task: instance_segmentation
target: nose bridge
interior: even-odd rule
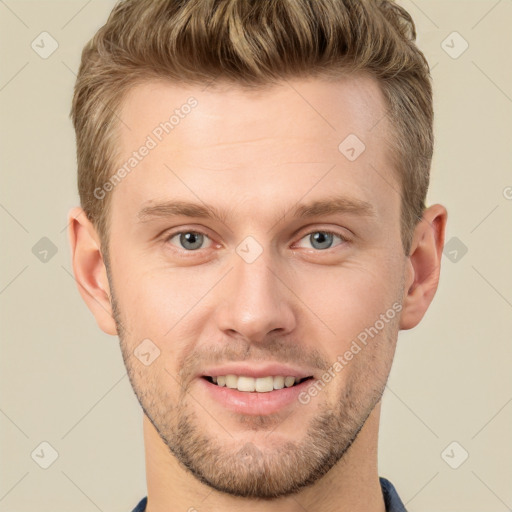
[[[247,237],[237,248],[233,256],[233,268],[222,290],[222,298],[220,302],[217,320],[219,328],[224,331],[236,332],[251,341],[258,341],[264,339],[268,333],[277,329],[287,332],[293,329],[295,325],[295,319],[290,297],[290,292],[278,277],[279,273],[275,258],[270,248],[264,248],[251,237]]]

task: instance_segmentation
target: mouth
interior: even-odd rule
[[[291,413],[291,409],[302,406],[300,400],[301,393],[305,392],[315,378],[314,368],[310,368],[285,364],[276,361],[256,362],[243,361],[245,362],[229,362],[213,367],[202,368],[198,373],[196,381],[204,392],[204,396],[213,401],[216,407],[244,415],[268,415],[281,413],[286,410]]]
[[[313,379],[313,375],[301,378],[299,377],[279,375],[273,376],[255,377],[244,375],[226,374],[228,375],[204,376],[201,378],[218,387],[224,387],[246,393],[268,393],[270,392],[298,386],[304,382]]]

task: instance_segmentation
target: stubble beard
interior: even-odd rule
[[[173,456],[201,482],[218,491],[234,496],[256,499],[272,499],[292,495],[316,482],[338,463],[342,463],[344,457],[382,396],[386,383],[375,383],[370,393],[361,393],[361,383],[349,380],[332,408],[324,401],[310,422],[301,441],[278,441],[279,427],[268,434],[269,443],[259,447],[251,442],[232,447],[232,438],[214,419],[207,415],[210,426],[204,428],[192,407],[194,400],[186,397],[186,392],[175,404],[165,391],[159,388],[157,379],[147,379],[155,374],[140,370],[129,349],[130,343],[126,339],[120,312],[111,284],[111,301],[122,353],[132,387],[145,414]],[[269,419],[262,416],[251,420],[253,424],[259,420],[264,431]],[[298,421],[302,421],[300,408],[308,405],[299,405],[292,415]],[[213,433],[218,430],[228,441],[227,443]]]

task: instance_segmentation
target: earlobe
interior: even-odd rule
[[[118,335],[113,315],[110,298],[110,291],[105,266],[101,252],[99,237],[94,227],[81,207],[71,209],[68,215],[69,226],[68,233],[71,249],[73,271],[78,288],[83,299],[93,314],[100,328],[107,334]]]
[[[447,209],[441,205],[435,204],[425,210],[422,219],[416,227],[413,238],[410,255],[408,259],[408,278],[405,285],[403,307],[400,323],[400,329],[405,330],[413,328],[421,321],[434,297],[439,282],[441,261],[445,235],[445,230],[447,219]]]

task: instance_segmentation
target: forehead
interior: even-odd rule
[[[385,118],[386,107],[384,97],[376,80],[367,75],[346,76],[332,81],[316,79],[291,80],[255,89],[244,88],[224,82],[217,84],[201,86],[181,85],[161,80],[155,80],[133,86],[127,93],[122,104],[120,128],[123,140],[128,149],[139,144],[140,131],[150,133],[161,123],[169,120],[174,112],[179,118],[173,120],[173,140],[191,147],[209,145],[220,141],[234,143],[252,140],[259,135],[265,138],[279,137],[284,135],[309,138],[315,136],[325,138],[325,147],[341,139],[351,130],[369,145],[390,129]],[[189,110],[186,106],[192,97],[197,103],[190,116],[179,110]],[[186,123],[181,123],[183,114],[189,119]]]
[[[281,209],[288,203],[294,204],[305,195],[311,200],[338,191],[373,204],[379,215],[390,214],[396,209],[398,185],[394,180],[388,144],[390,130],[384,97],[376,81],[366,76],[352,76],[333,81],[314,79],[288,81],[258,90],[249,90],[234,86],[185,86],[162,81],[152,81],[133,87],[125,97],[120,114],[120,167],[124,165],[127,176],[115,188],[112,199],[126,213],[133,216],[150,203],[176,197],[215,204],[244,202],[250,212],[256,204],[267,211]]]

